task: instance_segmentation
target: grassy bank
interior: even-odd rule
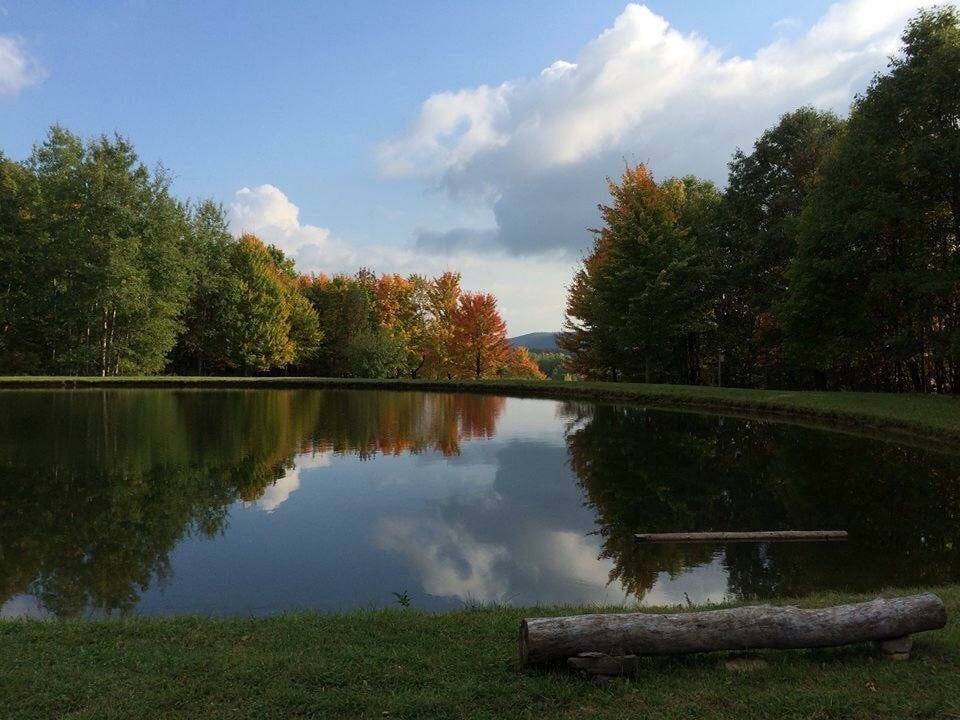
[[[952,620],[944,630],[919,635],[909,662],[886,661],[869,645],[806,651],[763,651],[748,654],[763,661],[759,666],[739,671],[728,669],[729,654],[646,659],[638,675],[600,687],[563,671],[522,671],[515,656],[518,620],[525,615],[576,611],[499,608],[428,614],[411,610],[363,611],[340,615],[308,613],[256,619],[141,618],[101,621],[0,621],[0,716],[5,719],[90,718],[485,718],[945,718],[960,716],[960,585],[937,589]],[[810,607],[860,599],[854,596],[822,595],[797,602]]]
[[[21,377],[0,378],[0,388],[83,387],[206,387],[369,388],[501,393],[516,396],[634,402],[660,407],[679,407],[758,414],[765,416],[803,419],[853,428],[917,436],[954,444],[960,443],[960,398],[935,395],[764,390],[630,383],[526,381],[519,380],[453,381],[376,380],[276,377],[264,378],[168,377],[133,378]]]

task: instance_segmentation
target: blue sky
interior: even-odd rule
[[[512,333],[559,328],[564,286],[590,238],[583,228],[593,223],[595,203],[603,200],[603,178],[627,160],[649,162],[658,176],[694,171],[722,182],[728,155],[797,104],[810,103],[842,111],[889,54],[915,2],[771,2],[650,1],[644,8],[606,0],[498,2],[196,2],[0,0],[0,150],[22,159],[55,121],[83,135],[119,131],[132,139],[146,163],[161,161],[173,172],[178,195],[215,198],[230,208],[235,228],[257,231],[293,254],[302,270],[348,270],[362,263],[381,271],[463,269],[465,286],[497,292]]]

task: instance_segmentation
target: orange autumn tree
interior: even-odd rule
[[[536,361],[530,355],[526,347],[520,346],[512,349],[501,374],[507,377],[528,379],[545,380],[547,376],[542,371]]]
[[[459,301],[453,315],[453,349],[456,353],[455,368],[459,377],[472,377],[476,379],[497,376],[507,363],[510,356],[510,350],[506,335],[506,326],[497,309],[495,297],[491,294],[466,292],[460,295]]]
[[[424,362],[422,366],[422,376],[429,378],[451,378],[458,374],[457,363],[457,349],[454,337],[454,319],[458,309],[458,303],[461,296],[460,273],[447,271],[427,283],[425,292],[426,320],[422,349]]]

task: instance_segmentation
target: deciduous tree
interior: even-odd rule
[[[456,352],[454,363],[458,375],[462,377],[472,377],[476,379],[495,376],[506,365],[509,358],[510,350],[506,337],[506,325],[500,316],[496,306],[496,298],[490,294],[466,292],[460,295],[457,307],[453,314],[453,346]]]

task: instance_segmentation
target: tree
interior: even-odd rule
[[[569,372],[568,365],[569,357],[566,353],[560,352],[538,351],[533,351],[528,354],[537,365],[543,374],[553,380],[564,380],[568,378]]]
[[[454,339],[455,319],[461,294],[459,273],[447,271],[432,280],[426,288],[426,323],[423,344],[424,362],[421,371],[423,376],[433,378],[451,378],[457,373],[456,360],[457,350]]]
[[[488,294],[467,292],[462,294],[452,318],[453,324],[452,340],[456,351],[454,363],[458,376],[478,379],[495,376],[507,362],[510,351],[506,336],[506,326],[497,310],[495,296]]]
[[[189,208],[189,220],[190,236],[195,256],[189,301],[182,314],[183,329],[173,353],[170,367],[173,371],[202,374],[209,371],[222,372],[231,369],[232,365],[223,354],[221,344],[222,324],[218,314],[221,310],[221,297],[226,291],[226,285],[229,275],[229,250],[236,241],[229,231],[222,207],[209,199]]]
[[[308,302],[300,293],[300,287],[291,265],[278,249],[266,246],[255,235],[245,234],[237,240],[227,241],[224,247],[223,262],[214,260],[219,276],[198,299],[203,305],[191,315],[200,323],[186,334],[191,342],[199,343],[199,352],[208,359],[208,366],[220,370],[247,372],[263,372],[304,359],[312,353],[320,337],[316,314]]]
[[[331,278],[321,275],[300,279],[301,290],[314,309],[323,333],[317,349],[309,361],[301,366],[309,372],[321,375],[334,376],[354,375],[357,370],[356,360],[359,346],[352,346],[355,337],[372,334],[376,328],[372,282],[367,282],[359,272],[357,276],[336,275]]]
[[[36,290],[39,248],[36,239],[28,235],[34,229],[29,221],[32,214],[27,202],[33,177],[21,164],[7,160],[0,152],[0,367],[6,372],[40,372],[42,348],[32,334],[28,318],[32,316]]]
[[[188,242],[185,208],[170,195],[168,174],[161,168],[151,173],[141,164],[130,142],[119,136],[98,138],[85,142],[56,125],[18,168],[3,162],[4,199],[11,203],[2,220],[10,241],[7,252],[15,261],[0,268],[0,284],[10,302],[5,323],[6,360],[17,370],[52,373],[106,375],[151,373],[161,370],[181,328],[179,316],[187,299],[192,253]]]
[[[786,297],[788,268],[796,254],[798,221],[804,203],[814,183],[821,161],[843,129],[843,123],[834,114],[804,107],[781,116],[777,125],[762,134],[748,155],[738,149],[731,160],[728,185],[723,197],[720,213],[723,230],[718,237],[719,246],[718,261],[722,283],[716,306],[719,344],[726,358],[726,372],[732,384],[773,386],[795,384],[798,370],[787,366],[782,348],[783,340],[777,309]]]
[[[521,346],[510,350],[505,364],[501,372],[501,377],[543,380],[548,376],[543,372],[537,362],[531,355],[527,348]]]
[[[697,384],[700,380],[702,340],[711,327],[712,274],[711,259],[712,228],[719,195],[713,184],[692,178],[670,179],[658,185],[644,165],[626,169],[619,185],[608,179],[613,204],[599,207],[605,226],[596,231],[593,251],[576,274],[568,298],[565,332],[558,338],[560,346],[572,354],[571,367],[577,372],[591,377],[651,379],[655,374],[662,379],[676,379]]]
[[[800,221],[798,258],[788,273],[790,289],[782,311],[788,352],[799,362],[806,362],[821,373],[821,383],[841,387],[960,391],[960,95],[960,15],[954,7],[920,12],[903,33],[904,54],[890,61],[888,74],[875,77],[865,94],[856,100],[846,130],[820,168],[821,181],[810,196]]]
[[[387,344],[398,349],[400,361],[394,364],[396,374],[407,374],[415,378],[425,362],[424,346],[426,331],[427,280],[417,274],[406,278],[398,274],[385,274],[377,278],[374,284],[374,310],[380,335]]]

